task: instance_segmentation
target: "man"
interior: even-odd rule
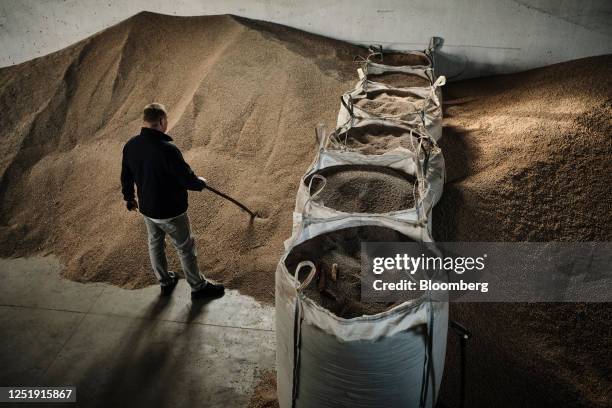
[[[224,293],[224,285],[209,283],[200,273],[197,261],[196,245],[190,230],[190,223],[187,215],[188,201],[187,190],[202,191],[206,185],[206,179],[196,176],[190,167],[184,160],[180,151],[172,142],[172,138],[165,133],[168,126],[167,112],[163,104],[153,103],[145,107],[143,117],[144,124],[139,135],[132,138],[127,142],[123,150],[121,180],[123,196],[129,211],[141,210],[148,233],[148,244],[150,259],[153,271],[161,286],[161,294],[165,296],[170,295],[178,281],[178,277],[168,270],[165,248],[165,235],[169,236],[179,255],[182,269],[191,288],[191,299],[200,299],[221,297]],[[134,183],[137,188],[138,202],[134,193]]]

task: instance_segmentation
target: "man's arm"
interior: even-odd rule
[[[130,169],[127,163],[126,156],[125,148],[123,149],[122,162],[121,177],[122,193],[127,206],[128,210],[134,210],[138,208],[138,206],[135,197],[134,183],[134,179]]]
[[[188,190],[198,191],[202,191],[206,186],[204,179],[197,177],[191,168],[185,161],[180,151],[177,147],[173,146],[170,156],[169,170],[178,180],[180,184]]]

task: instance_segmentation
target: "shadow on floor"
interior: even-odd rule
[[[170,302],[170,297],[159,297],[152,301],[145,318],[133,320],[139,325],[126,331],[127,335],[119,343],[113,357],[114,363],[101,359],[96,361],[81,379],[86,384],[77,385],[79,406],[96,407],[105,407],[173,406],[177,399],[173,385],[185,372],[184,367],[192,362],[193,356],[188,351],[193,348],[192,343],[198,338],[192,324],[183,325],[179,332],[169,330],[161,324],[167,322],[157,319]],[[194,321],[205,308],[207,303],[194,303],[186,310],[188,323]],[[203,406],[205,402],[193,400],[188,403]],[[182,395],[181,401],[190,400],[190,395]],[[181,387],[183,394],[186,387]],[[98,383],[92,387],[92,383]]]

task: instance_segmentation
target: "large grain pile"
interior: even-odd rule
[[[444,241],[612,241],[612,139],[612,56],[603,56],[574,61],[518,74],[471,80],[448,85],[444,90],[446,103],[444,136],[440,142],[446,160],[448,182],[443,196],[433,213],[433,230],[436,240]],[[468,352],[468,407],[600,407],[609,406],[612,384],[609,353],[612,348],[612,306],[608,304],[453,304],[450,316],[465,324],[473,333]],[[457,401],[459,372],[456,339],[451,334],[441,400],[451,406]]]
[[[415,177],[392,168],[379,166],[351,165],[331,166],[315,173],[325,179],[314,178],[310,187],[310,194],[314,196],[314,201],[333,209],[349,213],[384,213],[412,208],[415,202],[414,198],[416,181]]]
[[[57,53],[0,71],[0,108],[2,115],[0,154],[1,194],[0,237],[2,256],[22,256],[37,253],[56,253],[65,265],[64,276],[80,281],[103,281],[129,288],[141,287],[154,282],[147,255],[145,229],[140,215],[126,210],[120,194],[119,178],[122,147],[126,140],[140,131],[142,106],[156,100],[170,109],[170,134],[196,172],[208,179],[211,185],[245,202],[264,216],[249,225],[249,216],[211,193],[190,193],[190,217],[198,244],[200,268],[208,276],[263,300],[272,301],[274,269],[282,251],[282,242],[290,233],[295,187],[317,148],[311,131],[320,120],[332,127],[337,111],[337,97],[357,80],[352,57],[364,50],[335,41],[275,25],[225,16],[183,18],[143,13]],[[181,271],[172,249],[171,267]]]

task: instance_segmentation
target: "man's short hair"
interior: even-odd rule
[[[148,123],[155,124],[160,123],[162,118],[167,117],[167,112],[165,106],[161,104],[157,103],[152,103],[145,106],[143,114],[143,120]]]

